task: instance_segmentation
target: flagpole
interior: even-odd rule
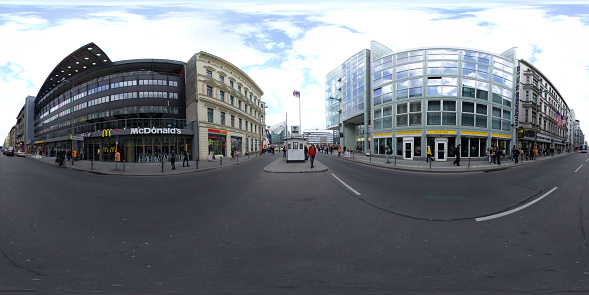
[[[299,133],[301,137],[302,139],[303,137],[302,125],[301,114],[301,100],[299,96],[299,131],[300,129]]]

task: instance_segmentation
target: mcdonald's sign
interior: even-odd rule
[[[111,135],[111,129],[103,129],[102,133],[102,137],[110,137]]]
[[[103,147],[103,153],[114,153],[116,151],[115,148],[116,147]]]

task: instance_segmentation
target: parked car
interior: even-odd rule
[[[9,147],[7,150],[6,155],[9,156],[14,156],[14,149],[13,147]]]
[[[20,149],[17,153],[17,156],[21,157],[25,157],[26,155],[25,151],[21,150]]]

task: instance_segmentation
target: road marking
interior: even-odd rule
[[[579,168],[578,167],[576,171],[575,169],[575,174],[583,165],[582,163],[581,167],[580,165]]]
[[[456,200],[467,199],[467,197],[463,196],[439,196],[431,195],[427,195],[424,197],[429,199],[446,200]]]
[[[541,200],[557,189],[557,187],[554,187],[554,188],[540,197],[536,199],[531,202],[521,206],[508,211],[496,214],[478,218],[474,218],[477,222],[489,220],[502,217],[516,212],[526,208]]]
[[[543,176],[533,180],[532,182],[538,182],[538,181],[543,179],[549,176],[547,175],[545,176]]]
[[[352,188],[336,176],[332,173],[333,176],[338,180],[346,187],[357,195],[361,195],[361,194]]]

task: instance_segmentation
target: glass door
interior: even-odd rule
[[[413,151],[414,139],[412,138],[403,138],[403,158],[405,159],[412,160],[413,158]]]
[[[436,148],[435,157],[436,155],[436,161],[446,161],[447,159],[446,154],[447,156],[447,150],[448,140],[446,139],[440,138],[436,138],[435,142]]]

